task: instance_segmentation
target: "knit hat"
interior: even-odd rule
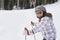
[[[42,10],[40,11],[45,11],[46,13],[46,8],[42,6],[37,6],[35,9],[35,11]]]

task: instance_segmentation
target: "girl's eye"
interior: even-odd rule
[[[38,12],[41,14],[43,12]]]
[[[41,11],[40,14],[42,13]]]
[[[43,12],[36,12],[36,14],[41,14]]]

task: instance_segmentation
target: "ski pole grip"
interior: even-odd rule
[[[29,32],[27,28],[25,26],[25,31],[26,29],[28,36],[29,34]]]

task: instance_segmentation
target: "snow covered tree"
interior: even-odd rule
[[[31,8],[32,6],[35,7],[36,5],[36,1],[38,0],[29,0],[30,6]]]

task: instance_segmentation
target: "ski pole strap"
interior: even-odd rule
[[[32,29],[32,33],[35,34],[33,30]]]
[[[34,40],[36,40],[35,34],[33,30],[32,31],[34,35]]]
[[[29,32],[27,28],[24,29],[26,30],[28,35],[29,35]]]

